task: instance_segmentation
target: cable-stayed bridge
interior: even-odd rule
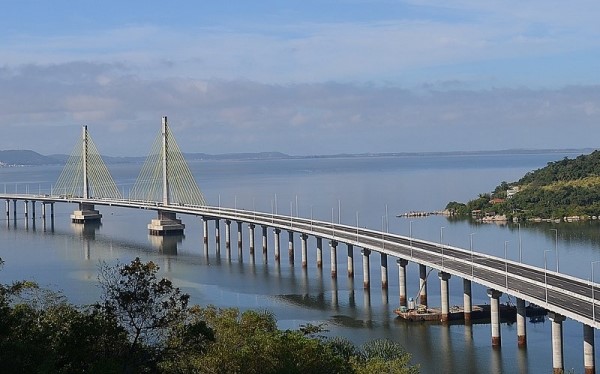
[[[6,216],[16,218],[18,201],[25,202],[25,215],[35,217],[36,203],[42,205],[42,217],[47,217],[46,208],[56,203],[76,203],[78,207],[71,216],[73,222],[82,224],[103,219],[97,206],[110,206],[154,210],[158,216],[147,225],[152,235],[166,235],[183,232],[185,227],[177,215],[183,214],[201,217],[206,251],[209,238],[208,221],[214,221],[216,248],[220,250],[221,223],[225,224],[226,258],[231,259],[232,236],[231,223],[237,226],[237,256],[242,258],[244,246],[243,227],[247,228],[247,246],[253,259],[255,254],[255,230],[259,227],[261,231],[263,260],[267,262],[267,232],[272,230],[275,261],[281,261],[281,232],[288,232],[288,259],[294,260],[294,236],[300,236],[302,267],[308,267],[309,238],[315,238],[316,267],[328,266],[323,260],[324,243],[329,247],[329,268],[332,277],[338,277],[338,249],[342,244],[347,251],[346,271],[348,276],[354,277],[355,254],[360,248],[364,288],[371,288],[370,260],[372,252],[378,252],[381,268],[381,287],[388,288],[388,257],[395,258],[398,266],[399,299],[400,305],[407,306],[406,268],[411,261],[418,265],[420,277],[419,302],[427,306],[427,275],[434,269],[438,271],[441,293],[441,319],[444,323],[450,318],[448,281],[451,276],[463,278],[463,307],[465,323],[469,323],[472,312],[471,287],[473,282],[489,287],[492,346],[501,346],[499,298],[503,293],[517,297],[517,341],[520,346],[527,346],[525,301],[547,308],[552,325],[553,366],[556,372],[562,372],[564,366],[562,356],[562,323],[566,317],[581,322],[583,327],[583,355],[586,372],[594,372],[594,329],[600,326],[596,315],[599,311],[597,297],[600,293],[597,283],[529,265],[460,248],[381,231],[305,218],[262,212],[211,206],[207,204],[168,126],[167,118],[163,116],[161,129],[128,197],[121,194],[84,125],[81,136],[50,194],[0,194],[0,199],[6,200]]]

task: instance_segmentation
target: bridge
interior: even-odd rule
[[[0,193],[0,200],[6,201],[6,217],[16,219],[18,202],[24,202],[24,216],[35,218],[35,203],[41,204],[43,218],[54,219],[53,207],[55,203],[69,203],[79,205],[70,217],[73,222],[83,224],[101,220],[102,216],[95,206],[109,206],[157,211],[157,217],[147,225],[151,235],[167,235],[184,232],[185,226],[177,216],[183,214],[202,218],[205,251],[208,251],[209,232],[208,223],[214,220],[216,248],[220,250],[220,226],[224,221],[226,254],[228,259],[232,258],[231,223],[237,224],[237,258],[243,257],[243,224],[247,227],[249,252],[253,259],[255,254],[255,230],[260,227],[262,234],[262,253],[266,262],[268,230],[273,232],[275,261],[281,261],[281,232],[288,232],[288,254],[290,261],[294,261],[294,235],[300,235],[302,267],[308,267],[308,237],[316,238],[316,267],[323,267],[323,242],[329,247],[329,268],[333,278],[338,277],[338,247],[343,244],[347,252],[347,275],[354,278],[355,248],[361,250],[364,289],[371,288],[370,257],[373,252],[379,253],[381,268],[381,288],[388,288],[388,258],[392,256],[398,266],[399,302],[401,306],[407,306],[406,268],[411,261],[419,265],[419,303],[427,306],[427,275],[434,269],[438,271],[441,294],[441,322],[447,322],[450,316],[448,280],[453,276],[462,278],[464,287],[463,307],[465,323],[470,323],[473,311],[471,288],[473,282],[487,287],[491,310],[491,346],[501,346],[499,298],[503,293],[514,296],[517,301],[517,342],[520,347],[526,347],[526,301],[547,309],[552,328],[553,372],[563,372],[562,323],[567,317],[579,322],[583,325],[583,353],[585,373],[595,373],[594,350],[594,329],[599,328],[597,298],[600,293],[597,283],[514,261],[465,249],[397,234],[338,223],[279,214],[207,205],[204,198],[185,161],[168,126],[167,118],[163,117],[161,130],[128,197],[121,194],[99,154],[85,126],[80,139],[50,194],[14,194]],[[47,206],[51,207],[51,213],[47,215]]]

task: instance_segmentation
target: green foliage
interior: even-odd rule
[[[356,373],[361,374],[390,373],[388,374],[411,374],[420,372],[418,366],[411,366],[409,361],[411,357],[404,350],[402,346],[395,342],[388,340],[374,340],[364,344],[359,351],[359,355],[352,359],[353,367]]]
[[[158,280],[156,276],[159,268],[154,262],[143,263],[137,258],[129,264],[113,266],[103,265],[100,270],[100,282],[103,292],[103,302],[101,306],[109,315],[114,315],[121,325],[128,330],[132,338],[132,348],[141,343],[152,345],[161,344],[167,336],[167,332],[186,317],[186,310],[188,303],[189,295],[182,293],[179,288],[174,287],[171,281],[165,278]]]
[[[104,291],[103,302],[87,308],[78,308],[68,304],[62,295],[40,288],[34,282],[18,282],[11,285],[0,285],[0,365],[4,372],[101,373],[303,373],[416,373],[419,367],[410,366],[410,357],[398,344],[386,341],[374,342],[358,349],[346,339],[322,337],[324,326],[308,324],[297,330],[279,330],[274,315],[267,311],[246,311],[188,306],[188,295],[183,294],[167,280],[157,278],[158,267],[151,262],[143,263],[137,258],[129,264],[110,267],[104,265],[100,270],[100,281]]]
[[[329,344],[322,340],[308,336],[305,331],[278,330],[274,317],[270,312],[260,311],[246,311],[241,313],[236,309],[217,309],[213,307],[208,307],[202,310],[202,314],[207,323],[216,333],[216,341],[208,346],[207,353],[200,357],[195,368],[198,372],[211,373],[342,373],[351,372],[351,367],[348,361],[338,354]],[[309,331],[321,330],[310,327]]]
[[[600,215],[600,170],[600,151],[596,151],[588,155],[583,155],[573,159],[566,158],[562,160],[550,163],[545,167],[528,173],[518,181],[514,183],[503,182],[495,188],[492,194],[483,194],[465,204],[454,202],[448,203],[447,208],[456,214],[465,216],[470,215],[473,210],[480,210],[485,213],[505,214],[509,219],[515,217],[524,219],[536,217],[545,218],[561,218],[567,216],[587,216]],[[520,191],[510,198],[501,203],[493,204],[489,201],[493,198],[506,199],[506,190],[514,186],[520,186]]]
[[[79,372],[102,373],[120,372],[127,335],[116,323],[94,309],[80,310],[66,303],[63,296],[40,288],[33,282],[19,282],[9,286],[1,286],[0,317],[0,365],[4,372],[42,372],[65,373]]]

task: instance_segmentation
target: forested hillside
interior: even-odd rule
[[[477,218],[493,216],[503,216],[507,219],[552,219],[556,220],[587,219],[597,217],[600,213],[600,151],[595,151],[588,155],[582,155],[574,159],[566,158],[562,160],[548,163],[546,167],[530,172],[517,181],[512,183],[502,182],[493,192],[480,194],[477,198],[466,203],[450,202],[446,207],[451,213],[461,216],[473,216]]]

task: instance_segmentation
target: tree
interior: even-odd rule
[[[151,261],[144,263],[137,257],[130,264],[113,266],[101,265],[99,280],[103,291],[101,308],[110,315],[114,315],[119,324],[125,328],[130,334],[130,350],[132,354],[142,343],[149,346],[159,346],[165,342],[171,330],[184,321],[186,317],[189,295],[181,292],[179,288],[174,287],[171,281],[164,278],[159,280],[156,276],[159,267]]]
[[[357,374],[374,374],[378,373],[401,374],[415,374],[419,372],[419,366],[410,366],[410,360],[411,356],[406,352],[400,344],[389,340],[373,340],[364,344],[359,351],[359,354],[352,359],[353,367]]]
[[[126,347],[127,335],[114,321],[96,309],[81,310],[67,303],[62,294],[41,288],[33,282],[16,282],[9,286],[0,285],[0,315],[0,366],[6,372],[44,372],[67,373],[79,372],[100,373],[114,373],[121,372],[121,363],[123,359],[123,348]]]

